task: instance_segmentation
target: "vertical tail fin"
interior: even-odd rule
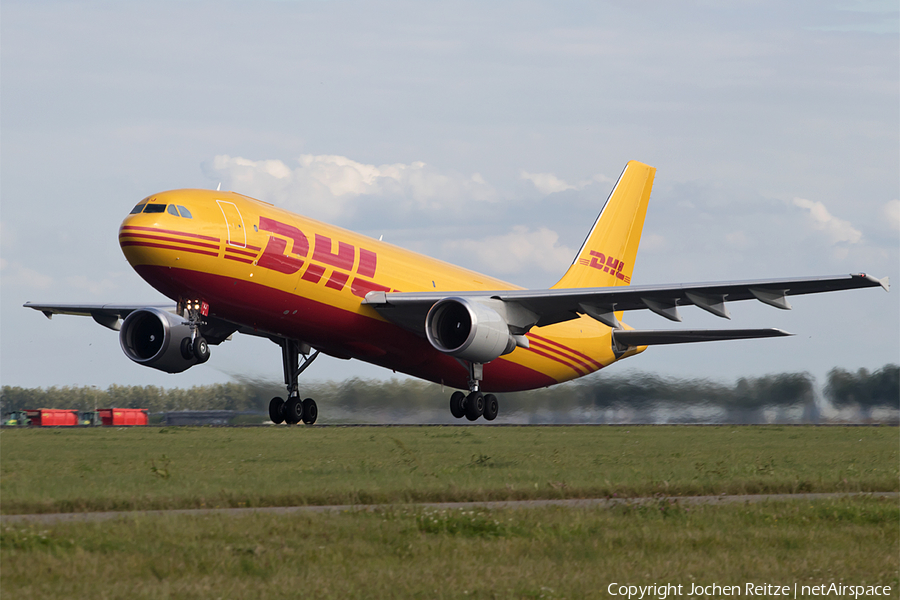
[[[631,278],[656,169],[642,163],[631,161],[626,166],[571,266],[554,288],[607,287],[630,284]]]

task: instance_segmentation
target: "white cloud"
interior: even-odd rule
[[[16,287],[28,288],[42,290],[50,288],[54,282],[53,278],[15,262],[4,259],[0,261],[0,273],[2,273],[2,281],[4,286],[9,288]]]
[[[476,240],[468,239],[451,241],[444,244],[444,252],[453,255],[462,255],[478,262],[485,271],[500,273],[516,273],[536,270],[561,276],[572,261],[576,251],[559,244],[559,236],[556,232],[543,227],[531,232],[527,226],[514,226],[511,232],[501,235],[491,236]]]
[[[364,196],[388,197],[394,206],[405,209],[438,210],[449,208],[456,209],[461,203],[476,202],[496,202],[499,198],[498,192],[477,173],[470,176],[442,172],[422,162],[386,164],[378,166],[358,162],[344,156],[332,155],[301,155],[293,167],[279,160],[256,160],[220,155],[204,165],[207,175],[213,179],[220,179],[227,188],[299,211],[310,216],[327,220],[347,215],[353,208],[354,201]]]
[[[664,236],[654,233],[643,232],[639,248],[641,250],[652,252],[659,250],[664,250],[667,246],[667,240]]]
[[[885,204],[883,208],[883,213],[887,220],[890,228],[894,230],[900,230],[900,200],[895,199]]]
[[[568,190],[576,189],[576,186],[570,184],[558,178],[551,173],[530,173],[523,170],[521,173],[521,178],[532,182],[535,187],[543,194],[550,194]]]
[[[532,173],[522,170],[520,174],[521,179],[531,181],[534,186],[542,193],[547,195],[568,190],[580,190],[596,182],[603,183],[610,183],[614,181],[605,175],[599,174],[594,176],[590,179],[581,181],[575,184],[571,184],[559,178],[551,173]]]
[[[853,227],[849,222],[833,216],[821,202],[798,198],[793,198],[793,204],[808,211],[813,225],[817,230],[824,231],[833,244],[846,243],[857,244],[862,238],[862,233]]]

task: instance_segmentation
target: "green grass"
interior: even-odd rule
[[[0,533],[3,598],[419,598],[601,598],[610,584],[725,584],[768,583],[782,585],[831,583],[892,585],[890,597],[897,598],[900,512],[895,500],[857,498],[849,499],[687,507],[662,501],[655,505],[592,509],[457,510],[393,509],[370,512],[277,515],[129,517],[108,522],[5,525]]]
[[[241,429],[189,428],[6,429],[0,433],[0,510],[3,514],[135,509],[450,501],[742,493],[861,491],[896,491],[900,485],[900,432],[897,428],[765,427],[525,427],[331,428],[281,427]]]

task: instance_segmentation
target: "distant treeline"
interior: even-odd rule
[[[887,365],[871,374],[865,368],[853,373],[837,368],[830,370],[824,391],[825,395],[834,407],[838,408],[851,407],[857,407],[867,416],[874,407],[886,407],[897,408],[900,401],[900,367],[896,365]]]
[[[764,414],[775,410],[775,420],[787,421],[818,422],[822,403],[817,401],[815,379],[807,373],[789,373],[739,379],[733,385],[702,379],[680,379],[649,374],[610,375],[600,373],[569,384],[528,392],[501,395],[502,415],[516,414],[527,422],[531,415],[543,415],[543,421],[573,420],[612,422],[617,420],[658,422],[663,421],[762,422],[773,419]],[[285,395],[281,383],[245,378],[231,383],[195,387],[188,389],[113,385],[105,390],[89,387],[26,388],[3,386],[0,401],[3,412],[28,408],[69,408],[88,410],[98,407],[146,408],[151,412],[198,410],[266,411],[271,397]],[[341,382],[310,383],[303,386],[302,396],[315,398],[321,408],[337,408],[347,416],[373,414],[449,413],[446,402],[451,391],[438,385],[414,380],[396,381],[363,380],[354,378]],[[900,366],[891,364],[873,372],[862,369],[854,373],[836,368],[829,372],[823,395],[836,410],[855,410],[861,419],[868,419],[876,408],[898,409],[900,404]]]

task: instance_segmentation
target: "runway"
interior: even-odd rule
[[[626,505],[649,505],[663,503],[685,506],[813,500],[865,497],[900,499],[900,492],[859,492],[855,493],[814,493],[704,496],[671,496],[624,498],[562,499],[510,501],[461,502],[394,504],[269,507],[190,509],[33,514],[0,516],[0,525],[31,523],[47,525],[69,522],[96,522],[120,519],[152,518],[167,515],[206,516],[210,515],[241,516],[259,513],[266,513],[283,515],[352,512],[366,512],[384,510],[460,510],[477,508],[490,510],[509,509],[523,509],[555,506],[565,508],[609,508]]]

